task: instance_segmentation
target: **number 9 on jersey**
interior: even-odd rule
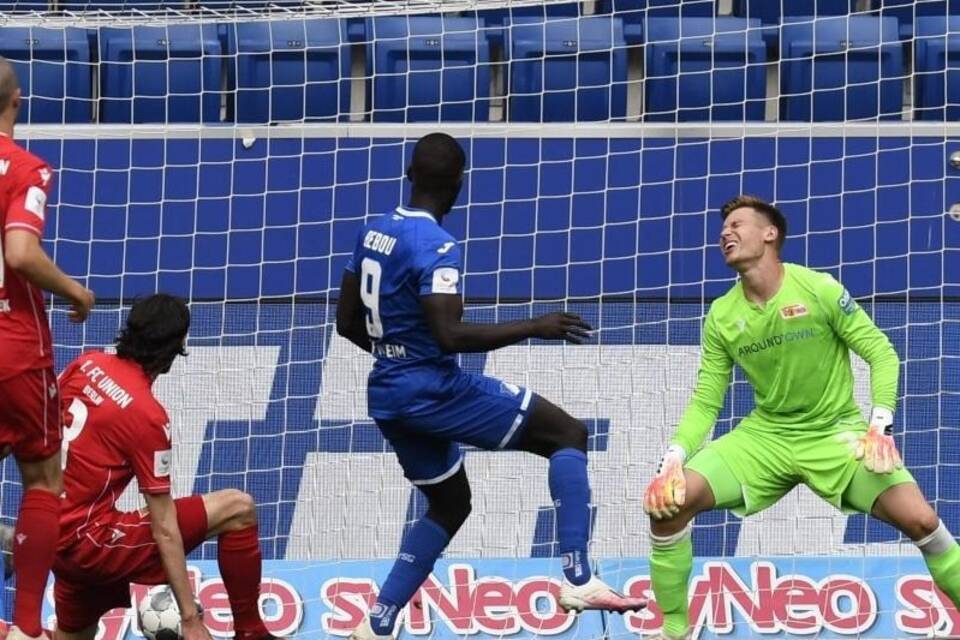
[[[365,318],[367,334],[372,338],[378,339],[383,337],[383,329],[379,312],[379,299],[382,268],[379,262],[370,258],[364,258],[361,263],[361,275],[360,292],[362,301],[368,312]]]

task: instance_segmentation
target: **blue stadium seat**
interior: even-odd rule
[[[915,86],[914,118],[918,120],[946,120],[952,122],[960,120],[960,16],[918,17],[915,22],[914,59]]]
[[[228,26],[229,50],[236,55],[236,85],[235,116],[237,122],[332,121],[348,119],[350,107],[350,61],[345,22],[333,19],[233,23]]]
[[[386,122],[489,121],[490,61],[489,42],[477,28],[478,22],[472,18],[411,17],[385,17],[368,20],[368,39],[367,72],[373,79],[371,96],[373,120]]]
[[[867,16],[839,16],[824,18],[801,18],[795,23],[787,23],[782,26],[780,84],[781,88],[780,119],[794,121],[834,121],[872,119],[902,119],[902,80],[904,72],[903,57],[896,19]]]
[[[510,74],[509,121],[592,121],[625,118],[626,108],[627,56],[620,19],[607,17],[587,17],[576,19],[556,18],[548,22],[516,20],[510,28]]]
[[[597,14],[611,14],[622,19],[625,40],[628,44],[643,43],[643,24],[645,20],[653,18],[673,18],[714,17],[716,8],[716,0],[599,0],[597,7]]]
[[[102,122],[114,123],[189,122],[220,122],[222,50],[215,24],[181,24],[163,27],[141,26],[122,28],[109,26],[100,30]]]
[[[92,121],[93,108],[90,46],[86,30],[70,27],[63,29],[32,27],[0,27],[0,53],[14,64],[21,87],[23,99],[19,120],[24,123],[88,123]]]
[[[881,17],[895,17],[899,22],[900,35],[903,40],[913,37],[915,19],[925,17],[944,17],[948,15],[960,15],[960,0],[924,0],[919,2],[915,0],[872,0],[871,9]]]
[[[760,34],[760,21],[737,18],[649,18],[646,24],[645,80],[646,119],[651,121],[764,120],[766,87],[766,47]]]
[[[856,8],[857,0],[733,0],[733,15],[749,19],[758,19],[765,25],[762,34],[764,40],[773,51],[777,50],[779,43],[781,23],[797,17],[847,15],[853,12]]]
[[[765,24],[779,25],[786,18],[795,17],[847,15],[855,11],[857,0],[734,0],[733,12],[735,16],[752,19],[758,19]]]
[[[492,46],[507,47],[509,38],[508,28],[514,20],[526,20],[543,22],[553,18],[576,17],[581,14],[582,2],[557,2],[551,0],[540,5],[481,10],[474,12],[464,12],[466,16],[475,17],[481,24],[480,28],[486,36]]]

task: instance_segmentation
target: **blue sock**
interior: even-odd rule
[[[565,448],[554,453],[549,460],[549,486],[555,509],[559,544],[559,551],[562,561],[564,574],[568,581],[575,585],[585,584],[591,577],[587,552],[590,521],[590,490],[587,472],[587,455],[581,451],[573,448]]]
[[[392,634],[398,614],[410,600],[431,572],[436,560],[441,554],[449,542],[450,538],[446,530],[428,518],[423,517],[409,530],[402,543],[398,557],[381,588],[377,601],[370,614],[370,621],[373,631],[380,636]]]

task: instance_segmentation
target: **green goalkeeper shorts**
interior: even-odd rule
[[[797,485],[802,483],[835,507],[846,512],[870,513],[877,497],[890,487],[915,480],[904,467],[889,474],[879,474],[868,471],[854,456],[848,440],[865,432],[868,426],[861,421],[842,421],[830,430],[805,430],[794,425],[784,428],[747,418],[732,431],[711,442],[692,457],[686,466],[704,477],[713,492],[717,508],[726,508],[741,516],[759,512],[773,505]]]

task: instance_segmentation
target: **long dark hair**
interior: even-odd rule
[[[147,375],[153,378],[168,371],[178,355],[186,356],[185,341],[190,325],[190,313],[185,302],[181,299],[167,294],[159,293],[140,299],[134,303],[127,318],[126,325],[121,331],[116,341],[118,357],[137,362],[144,370]]]

